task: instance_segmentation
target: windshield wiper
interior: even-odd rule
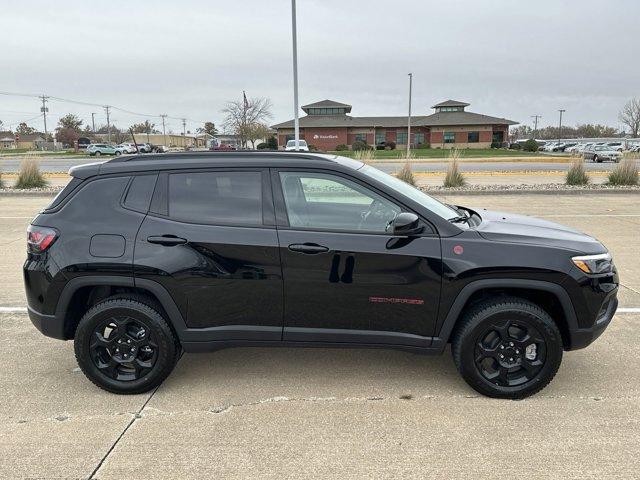
[[[467,223],[470,217],[466,216],[456,216],[458,217],[449,218],[448,221],[452,223]]]

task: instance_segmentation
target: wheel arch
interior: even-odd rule
[[[179,337],[182,331],[187,328],[183,317],[175,302],[167,290],[156,282],[149,280],[123,276],[82,276],[73,279],[67,283],[60,296],[55,312],[55,318],[64,324],[64,339],[73,339],[78,323],[86,311],[101,300],[118,293],[132,293],[146,295],[155,300],[162,308],[164,315]]]
[[[565,348],[570,345],[570,331],[578,328],[577,319],[570,297],[563,287],[555,283],[538,280],[516,279],[486,279],[474,281],[468,284],[459,292],[443,322],[438,335],[434,340],[433,346],[443,348],[450,341],[454,329],[466,308],[479,300],[488,296],[507,295],[519,297],[532,301],[549,313],[560,330]]]

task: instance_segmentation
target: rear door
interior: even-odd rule
[[[142,224],[137,238],[135,256],[135,278],[152,280],[162,285],[170,293],[180,310],[188,328],[198,335],[192,338],[197,341],[220,340],[281,340],[283,299],[281,270],[268,169],[221,169],[165,172],[160,174],[149,213]]]
[[[437,316],[441,278],[441,258],[440,239],[426,221],[424,234],[410,238],[394,237],[385,231],[388,223],[401,211],[410,211],[400,203],[353,178],[333,172],[326,171],[275,169],[272,175],[276,204],[285,293],[284,339],[294,341],[349,342],[430,346]]]

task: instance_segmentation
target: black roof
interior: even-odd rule
[[[151,154],[125,155],[103,162],[90,163],[73,167],[69,170],[69,174],[77,178],[83,179],[98,175],[125,172],[134,172],[217,167],[258,167],[317,166],[326,166],[328,162],[352,169],[358,169],[362,167],[363,163],[349,158],[326,154],[293,152],[235,151],[237,152],[196,152]]]

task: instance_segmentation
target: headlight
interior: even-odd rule
[[[608,252],[603,254],[580,256],[572,257],[572,261],[579,269],[588,274],[603,274],[612,272],[613,268],[612,257]]]

